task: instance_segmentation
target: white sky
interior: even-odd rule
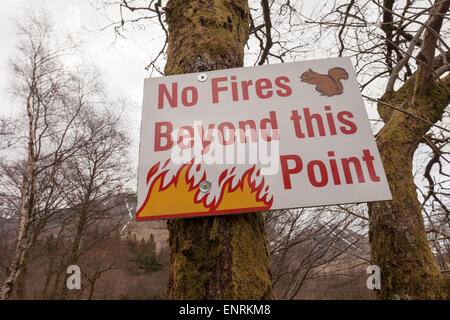
[[[17,0],[8,2],[0,13],[0,36],[2,47],[0,54],[0,63],[2,72],[16,44],[15,29],[13,19],[19,17],[23,8],[39,8],[44,6],[50,11],[58,28],[74,31],[87,43],[85,48],[93,63],[99,65],[105,73],[106,79],[112,90],[122,91],[135,100],[141,100],[143,79],[146,75],[144,68],[150,57],[151,49],[145,45],[138,45],[136,41],[128,35],[127,40],[119,39],[114,43],[114,31],[110,28],[104,31],[90,31],[106,25],[107,21],[101,17],[100,12],[95,10],[90,4],[88,0]],[[76,29],[77,12],[80,12],[80,28]],[[0,80],[4,86],[5,77],[1,76]]]
[[[159,30],[152,32],[147,29],[143,37],[143,32],[139,32],[135,35],[128,33],[126,39],[116,38],[113,29],[109,28],[103,31],[99,31],[100,28],[106,26],[108,22],[99,11],[94,9],[88,0],[14,0],[3,3],[0,13],[0,39],[1,43],[0,56],[0,116],[16,114],[20,110],[20,106],[14,106],[7,91],[8,85],[8,60],[13,57],[17,39],[14,19],[20,18],[24,8],[37,9],[44,7],[50,12],[57,29],[75,33],[84,43],[83,47],[88,61],[100,68],[104,75],[105,82],[112,95],[124,97],[130,101],[125,111],[124,117],[130,134],[133,139],[132,154],[137,155],[130,157],[135,167],[137,163],[138,141],[139,133],[143,83],[143,79],[149,76],[149,72],[144,69],[151,57],[159,48],[159,42],[155,35],[159,37]],[[111,9],[117,11],[117,5]]]

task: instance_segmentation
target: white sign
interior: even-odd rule
[[[330,59],[240,68],[146,79],[144,87],[138,182],[138,208],[136,219],[141,220],[237,213],[263,210],[386,200],[392,198],[349,57]]]

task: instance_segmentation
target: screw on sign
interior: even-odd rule
[[[200,73],[197,78],[198,78],[199,81],[203,82],[207,80],[207,74],[205,73]]]
[[[208,181],[204,181],[200,183],[199,187],[200,191],[205,193],[210,191],[211,189],[211,183]]]

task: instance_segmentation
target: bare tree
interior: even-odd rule
[[[328,273],[333,270],[339,270],[343,268],[352,269],[362,265],[368,265],[369,261],[368,252],[364,245],[364,236],[367,232],[368,225],[360,206],[328,207],[306,209],[280,210],[269,211],[266,215],[266,223],[268,230],[268,239],[271,256],[271,263],[272,279],[278,298],[285,299],[297,299],[310,282],[321,276],[326,269]],[[347,256],[348,263],[344,261]]]
[[[39,221],[40,205],[42,197],[57,174],[58,163],[69,155],[76,149],[73,140],[70,135],[69,130],[81,106],[73,108],[66,100],[62,94],[66,85],[67,76],[57,58],[64,52],[58,49],[53,49],[49,46],[52,30],[48,18],[42,13],[38,16],[29,12],[24,23],[18,25],[21,41],[19,47],[20,55],[10,63],[14,79],[15,94],[23,101],[26,110],[27,120],[27,146],[26,151],[27,157],[25,161],[20,190],[20,199],[18,203],[18,212],[19,220],[16,250],[9,269],[9,275],[0,290],[0,298],[5,299],[9,297],[20,274],[25,266],[29,250],[33,243],[33,228]],[[57,122],[62,119],[67,121]]]
[[[449,158],[450,138],[442,134],[430,133],[423,136],[424,147],[421,147],[430,151],[422,153],[429,158],[417,170],[416,175],[422,176],[426,186],[418,189],[421,195],[421,207],[424,214],[426,231],[432,248],[436,255],[438,264],[442,272],[447,272],[450,268],[450,258],[449,254],[450,242],[450,202],[447,196],[449,189],[448,184],[450,176],[449,167]]]
[[[8,148],[12,145],[11,137],[13,136],[14,132],[14,128],[10,120],[5,118],[0,118],[0,150]]]
[[[9,206],[15,214],[18,222],[16,244],[15,250],[9,266],[8,275],[0,289],[0,299],[9,298],[21,276],[25,274],[29,253],[39,235],[45,228],[50,219],[71,206],[65,192],[75,186],[67,178],[64,164],[77,155],[81,153],[88,157],[94,154],[86,155],[86,149],[93,145],[100,148],[106,133],[117,139],[119,133],[114,134],[112,125],[118,121],[112,115],[101,125],[98,120],[106,115],[89,113],[89,109],[95,107],[95,101],[102,101],[108,103],[99,93],[103,90],[99,85],[97,77],[88,77],[88,73],[82,68],[69,68],[64,65],[62,57],[74,51],[75,46],[66,38],[61,40],[54,33],[48,12],[42,11],[37,13],[28,11],[18,24],[20,40],[17,55],[10,62],[12,82],[12,91],[16,100],[23,105],[25,112],[24,134],[17,144],[19,149],[24,145],[25,160],[18,160],[16,165],[7,166],[4,177],[8,181],[2,190],[9,194]],[[127,140],[122,136],[115,144],[112,152],[117,152],[117,143],[124,143],[120,150],[125,150]],[[106,183],[111,177],[100,170],[94,174],[104,177]],[[107,187],[92,185],[92,188],[98,188],[98,197]],[[109,150],[103,149],[104,157],[109,156]],[[85,129],[90,120],[90,130]],[[108,160],[97,160],[108,164]]]
[[[94,248],[112,234],[118,234],[123,223],[126,213],[118,209],[123,205],[123,200],[127,190],[127,183],[132,176],[128,168],[127,152],[129,147],[129,140],[120,127],[120,116],[105,110],[101,112],[87,112],[81,123],[90,140],[89,144],[84,144],[79,150],[75,156],[65,162],[62,166],[62,172],[68,184],[61,192],[68,208],[64,213],[70,221],[66,228],[66,239],[70,239],[70,251],[65,254],[61,262],[61,273],[67,265],[78,264],[80,257]],[[59,296],[63,298],[67,293],[64,280],[61,285],[62,290]],[[94,230],[98,230],[93,237],[85,237]]]
[[[450,101],[449,81],[448,46],[446,42],[448,15],[450,1],[436,1],[432,3],[424,1],[371,1],[340,2],[329,6],[329,12],[320,19],[310,19],[309,23],[317,25],[322,35],[339,31],[339,35],[346,35],[346,41],[340,41],[340,52],[354,55],[359,75],[363,81],[362,88],[367,90],[370,83],[385,87],[381,92],[372,85],[372,94],[381,95],[380,99],[367,98],[378,103],[378,112],[385,126],[377,133],[377,143],[393,196],[393,201],[373,203],[369,206],[370,226],[371,262],[380,266],[383,280],[380,298],[442,298],[448,295],[448,286],[436,263],[427,241],[427,236],[421,207],[417,197],[413,174],[413,158],[420,143],[433,140],[425,134],[448,134],[448,128],[439,124]],[[430,197],[436,200],[431,191]]]

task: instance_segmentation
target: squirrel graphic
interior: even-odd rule
[[[323,95],[330,97],[335,95],[339,95],[343,93],[343,86],[340,80],[342,79],[344,80],[348,79],[348,74],[344,68],[336,67],[329,70],[327,74],[320,74],[310,69],[301,75],[301,81],[307,83],[316,85],[316,90],[320,92],[322,96]]]

